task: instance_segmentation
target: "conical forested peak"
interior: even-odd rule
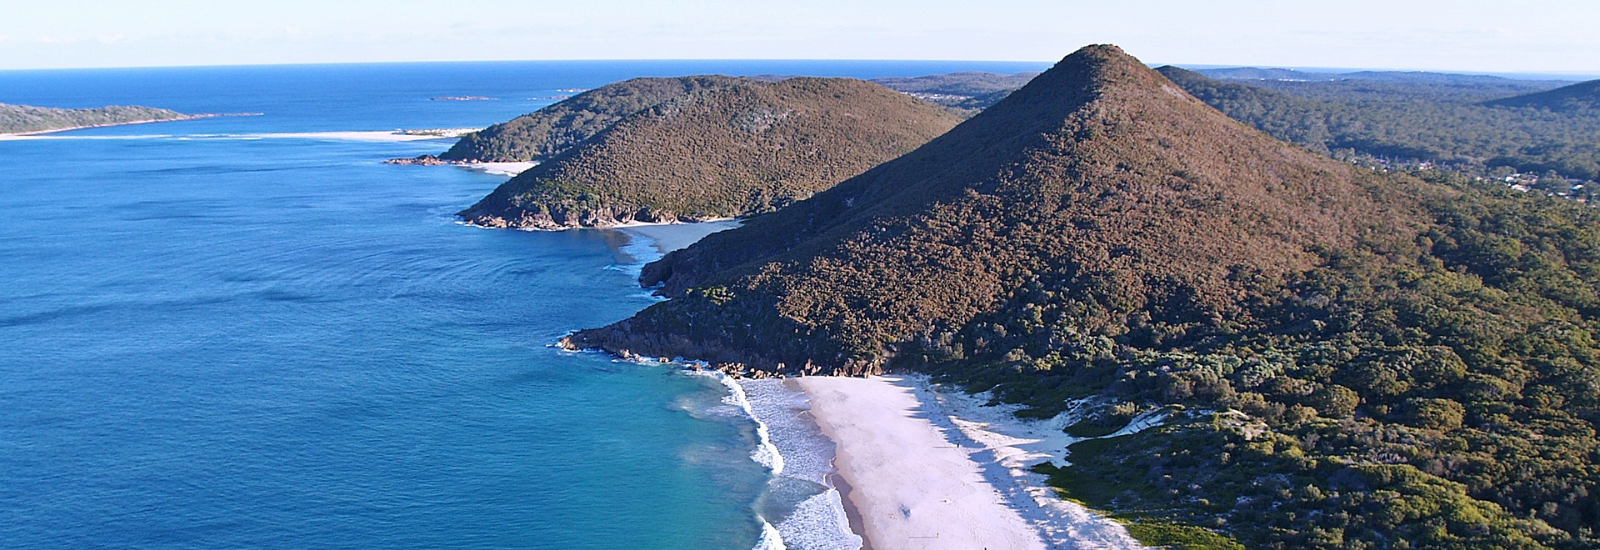
[[[894,368],[930,372],[1054,413],[1070,406],[1094,410],[1078,427],[1106,434],[1130,423],[1136,411],[1203,411],[1173,415],[1167,425],[1074,454],[1073,476],[1105,476],[1123,487],[1147,487],[1152,464],[1182,473],[1190,491],[1105,491],[1104,502],[1134,510],[1177,510],[1198,522],[1220,518],[1207,501],[1229,502],[1227,529],[1252,547],[1334,548],[1409,540],[1415,548],[1588,548],[1597,475],[1592,457],[1600,409],[1593,330],[1600,304],[1595,210],[1575,203],[1427,175],[1432,181],[1356,168],[1275,139],[1223,115],[1113,46],[1091,46],[1069,56],[1017,92],[929,143],[824,192],[668,255],[645,268],[642,279],[670,298],[614,325],[574,333],[569,344],[643,356],[695,358],[748,374],[871,374]],[[1258,482],[1287,472],[1299,479],[1323,479],[1351,499],[1308,497],[1283,508],[1282,487]],[[1497,472],[1449,464],[1495,464]]]
[[[1151,78],[1150,69],[1141,62],[1115,45],[1103,44],[1087,46],[1065,57],[1048,71],[1033,81],[1046,87],[1077,83],[1094,87],[1121,85],[1156,84],[1158,80]]]
[[[574,335],[577,345],[699,358],[781,372],[876,372],[908,343],[945,331],[966,332],[997,312],[1016,312],[1044,295],[1076,331],[1115,334],[1129,330],[1129,323],[1176,327],[1220,327],[1249,322],[1248,304],[1288,276],[1314,267],[1321,251],[1347,247],[1372,226],[1396,227],[1400,218],[1375,205],[1370,190],[1349,167],[1262,134],[1215,111],[1115,46],[1091,46],[1072,54],[1014,94],[919,149],[736,230],[718,233],[646,267],[641,281],[674,298],[620,324]]]
[[[1009,108],[1073,109],[1088,101],[1108,96],[1165,93],[1174,98],[1185,95],[1158,73],[1114,45],[1090,45],[1070,54],[1002,102]]]

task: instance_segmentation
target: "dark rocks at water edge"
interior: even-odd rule
[[[626,349],[616,350],[613,354],[622,360],[649,363],[668,364],[677,362],[682,368],[693,371],[711,369],[739,379],[764,379],[788,376],[817,376],[822,375],[843,376],[848,375],[842,371],[824,372],[819,368],[810,365],[786,374],[779,374],[768,370],[752,369],[742,364],[733,363],[709,364],[697,361],[681,361],[681,358],[672,358],[661,356],[651,356],[636,354]],[[557,347],[569,351],[582,351],[586,349],[574,342],[570,336],[561,338],[557,343]]]
[[[543,229],[552,230],[585,227],[612,227],[638,223],[694,223],[720,220],[728,217],[684,215],[667,210],[644,208],[637,210],[616,210],[606,207],[570,210],[560,209],[538,211],[530,210],[520,211],[510,218],[497,216],[467,217],[469,224],[491,228],[516,229]]]
[[[464,163],[457,161],[448,161],[433,155],[425,155],[409,158],[397,158],[384,161],[385,164],[402,165],[431,166],[451,165]]]

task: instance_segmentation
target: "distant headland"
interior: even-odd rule
[[[261,113],[199,114],[188,114],[166,109],[138,106],[110,106],[98,108],[69,109],[7,104],[0,104],[0,135],[32,135],[102,127],[211,118],[227,116],[257,116]]]

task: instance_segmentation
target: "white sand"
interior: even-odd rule
[[[941,390],[922,377],[899,376],[864,378],[802,377],[797,382],[812,397],[812,413],[839,448],[835,465],[852,489],[849,498],[861,514],[867,538],[874,550],[1015,548],[1086,549],[1141,549],[1121,525],[1056,496],[1043,477],[1027,469],[1045,459],[1060,463],[1067,445],[1075,441],[1060,430],[1074,419],[1068,414],[1047,421],[1029,422],[1010,415],[1015,407],[985,407],[986,397]],[[1159,416],[1141,417],[1127,432],[1158,424]]]
[[[803,377],[798,382],[812,399],[812,413],[837,446],[835,466],[851,487],[849,497],[862,519],[866,538],[874,550],[978,550],[1041,550],[1047,548],[1038,535],[984,478],[977,464],[968,458],[969,450],[954,446],[940,429],[929,421],[913,389],[890,378]]]
[[[1033,466],[1047,460],[1062,467],[1071,459],[1066,453],[1067,446],[1083,439],[1068,436],[1062,429],[1080,420],[1076,407],[1049,420],[1022,420],[1012,414],[1021,407],[1013,405],[986,406],[989,400],[988,394],[973,395],[931,384],[925,377],[913,376],[901,381],[915,391],[929,417],[946,429],[954,442],[975,451],[968,456],[979,463],[986,477],[1053,549],[1135,549],[1143,547],[1128,534],[1123,526],[1073,502],[1062,499],[1049,487],[1045,476],[1030,471]],[[1127,427],[1105,437],[1128,435],[1159,425],[1165,418],[1165,412],[1153,411],[1135,418]]]
[[[661,255],[672,251],[685,248],[710,234],[738,227],[742,222],[732,219],[717,219],[702,222],[686,223],[633,223],[612,227],[606,229],[616,229],[632,236],[648,239]]]
[[[515,176],[539,164],[538,162],[471,162],[457,165],[469,170],[494,175]]]

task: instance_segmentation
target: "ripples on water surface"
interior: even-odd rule
[[[769,475],[748,457],[754,441],[749,421],[705,411],[726,406],[717,381],[546,347],[567,331],[621,319],[652,301],[633,284],[615,233],[490,231],[456,225],[451,217],[504,179],[462,170],[382,165],[384,158],[439,152],[449,142],[391,142],[260,135],[486,125],[543,106],[559,88],[595,86],[632,75],[721,72],[914,75],[973,66],[791,63],[719,66],[707,64],[486,64],[0,72],[0,102],[75,107],[139,103],[194,112],[261,112],[265,115],[102,129],[43,139],[0,141],[0,535],[0,548],[560,548],[747,549],[762,535],[756,516]],[[429,102],[441,95],[486,95],[500,102]]]

